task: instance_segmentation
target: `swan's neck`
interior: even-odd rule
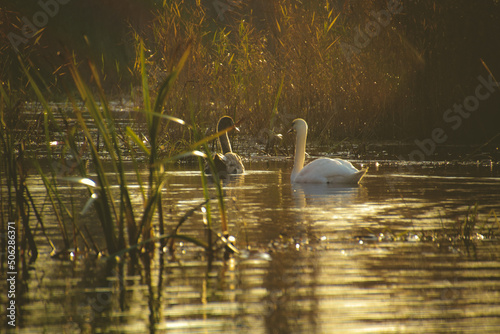
[[[225,156],[226,153],[232,152],[232,150],[230,142],[227,133],[225,133],[225,134],[219,137],[219,143],[221,147],[222,151],[222,152]]]
[[[291,177],[292,183],[297,175],[303,168],[305,160],[306,139],[307,135],[307,128],[297,129],[296,143],[295,148],[294,166],[293,168]]]

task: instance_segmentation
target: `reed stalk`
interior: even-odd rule
[[[206,248],[212,260],[214,247],[212,216],[210,205],[211,200],[201,157],[210,156],[209,161],[214,169],[207,143],[230,130],[226,130],[204,138],[198,133],[199,124],[195,116],[192,120],[192,125],[187,125],[179,118],[168,115],[166,110],[172,110],[168,103],[169,97],[176,89],[175,84],[191,52],[191,42],[187,43],[183,52],[167,76],[160,83],[154,97],[149,86],[150,70],[146,61],[144,42],[138,41],[138,64],[142,86],[142,112],[146,121],[147,141],[143,142],[131,126],[119,130],[116,123],[97,68],[90,62],[86,63],[93,83],[91,87],[81,74],[82,64],[78,65],[74,57],[68,57],[67,64],[78,97],[68,92],[68,99],[73,110],[76,122],[71,123],[66,112],[60,111],[66,130],[62,129],[56,121],[55,112],[39,86],[38,73],[33,66],[26,66],[20,57],[19,61],[31,88],[42,107],[44,140],[47,159],[52,162],[48,174],[37,161],[33,161],[46,189],[48,199],[53,209],[63,242],[63,249],[69,249],[72,241],[76,249],[81,237],[87,249],[100,249],[89,235],[92,246],[81,231],[89,232],[86,226],[80,226],[81,216],[94,209],[101,226],[108,254],[117,254],[124,250],[137,249],[138,245],[152,251],[155,241],[160,241],[163,245],[166,240],[180,238],[190,241],[190,237],[179,234],[177,229],[167,234],[162,207],[162,191],[168,176],[163,165],[191,156],[198,156],[204,192],[206,198],[208,243],[196,242]],[[194,139],[194,144],[188,144],[184,151],[171,153],[167,157],[161,156],[162,133],[173,123],[180,124]],[[132,205],[130,189],[125,174],[124,145],[129,152],[143,204],[138,213]],[[86,185],[88,199],[81,211],[77,210],[73,199],[68,200],[61,192],[58,185],[62,181]],[[215,175],[217,205],[221,219],[222,237],[228,236],[228,226],[222,184]],[[53,153],[51,145],[55,130],[57,134],[65,134],[63,146],[59,156]],[[140,162],[135,153],[137,149],[146,156],[148,169],[147,181],[143,183]],[[160,236],[156,238],[152,233],[154,221],[158,223]],[[92,171],[85,162],[84,155],[90,156]],[[70,158],[73,162],[70,168],[55,168],[66,165]],[[66,221],[69,217],[73,228],[68,230]],[[2,91],[3,100],[9,97]]]
[[[16,112],[16,107],[0,81],[0,130],[1,149],[3,160],[1,165],[3,170],[0,170],[0,183],[2,186],[0,193],[1,199],[0,203],[2,211],[2,232],[6,234],[7,228],[6,227],[8,222],[15,222],[16,234],[16,251],[15,255],[16,259],[15,263],[19,263],[19,249],[29,251],[30,255],[30,262],[35,261],[38,255],[38,250],[30,224],[29,225],[30,202],[28,198],[29,191],[27,185],[27,176],[25,168],[26,163],[24,155],[25,153],[24,138],[14,138],[13,129],[7,124],[6,115],[7,109],[11,112]],[[2,249],[7,249],[6,243],[2,242]],[[4,188],[8,199],[4,200]],[[7,209],[5,218],[4,211],[4,205]],[[26,271],[26,266],[22,268]],[[24,255],[29,252],[23,252]],[[4,181],[6,186],[3,186]]]

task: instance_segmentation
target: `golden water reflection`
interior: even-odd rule
[[[177,245],[177,261],[169,261],[169,256],[158,254],[152,259],[134,263],[127,261],[111,266],[102,261],[82,258],[72,262],[50,259],[46,246],[31,271],[21,303],[22,327],[25,332],[110,333],[389,333],[434,333],[467,332],[498,333],[500,326],[500,244],[498,238],[475,239],[468,243],[447,238],[457,219],[463,219],[472,204],[478,201],[480,218],[484,220],[491,209],[500,212],[499,172],[493,171],[462,176],[460,170],[415,168],[412,175],[399,174],[394,167],[381,165],[367,176],[359,187],[337,188],[324,185],[290,185],[288,163],[264,165],[253,164],[246,174],[226,181],[224,186],[231,233],[235,235],[242,254],[225,261],[218,259],[209,271],[204,253],[198,248],[185,243]],[[164,213],[172,228],[185,212],[203,201],[198,171],[172,170],[164,191]],[[182,233],[204,238],[201,210],[192,215],[182,228]],[[96,221],[88,221],[90,231],[100,232]],[[49,226],[56,241],[57,227]]]

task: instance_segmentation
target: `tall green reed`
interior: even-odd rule
[[[0,81],[0,135],[2,159],[0,166],[0,184],[2,185],[0,189],[1,225],[2,233],[6,234],[8,222],[14,222],[16,230],[16,250],[16,263],[19,263],[19,249],[25,250],[24,254],[30,253],[30,262],[35,261],[38,255],[38,250],[32,229],[29,223],[31,208],[35,213],[36,217],[41,222],[39,214],[33,202],[27,183],[27,178],[25,152],[25,137],[26,133],[16,136],[15,129],[15,125],[12,121],[19,113],[18,105],[12,95],[7,82],[7,91]],[[7,249],[6,240],[2,238],[2,249]]]
[[[203,247],[208,251],[212,260],[214,239],[212,235],[211,212],[207,210],[208,224],[206,228],[210,232],[206,243],[178,232],[182,222],[168,234],[166,229],[162,206],[162,191],[168,176],[165,170],[165,165],[190,156],[211,156],[207,143],[230,130],[229,129],[202,139],[197,130],[196,120],[192,118],[192,125],[188,125],[181,119],[168,115],[165,106],[176,81],[190,54],[189,44],[169,75],[161,82],[154,98],[149,87],[149,75],[146,62],[144,44],[140,41],[138,58],[142,87],[142,106],[139,111],[145,115],[147,143],[129,125],[122,131],[116,123],[97,69],[90,61],[88,64],[94,85],[90,87],[82,77],[74,59],[68,61],[70,72],[81,104],[69,93],[69,99],[76,118],[76,123],[67,130],[64,144],[65,150],[72,153],[74,161],[71,171],[79,176],[63,174],[51,165],[50,175],[46,175],[40,166],[36,164],[45,186],[52,206],[57,217],[65,249],[70,246],[69,235],[64,222],[66,216],[73,221],[73,235],[77,234],[83,239],[86,246],[90,248],[79,223],[78,215],[86,214],[93,207],[96,213],[103,232],[108,254],[120,254],[141,248],[145,250],[153,250],[155,242],[160,241],[163,247],[168,239],[178,239],[187,240]],[[176,123],[192,132],[196,142],[188,146],[184,151],[164,157],[160,152],[161,128],[169,126]],[[50,129],[55,117],[55,111],[47,101],[28,67],[24,66],[26,75],[43,108],[46,147],[49,160],[55,159],[50,150],[51,133]],[[88,202],[79,213],[75,214],[74,203],[70,203],[73,211],[67,205],[66,197],[57,189],[60,181],[78,183],[87,187],[88,195]],[[132,205],[129,183],[125,174],[126,170],[124,154],[128,154],[135,172],[136,180],[143,203],[140,211]],[[218,202],[223,232],[218,236],[223,239],[228,233],[221,182],[217,180],[216,185]],[[142,163],[135,150],[140,150],[142,155],[146,156],[148,171],[147,182],[143,182],[141,168]],[[212,199],[208,195],[208,187],[200,159],[200,168],[208,208]],[[81,155],[86,153],[90,155],[93,167],[92,174],[83,162]],[[158,222],[159,236],[153,235],[153,222]],[[85,144],[79,144],[75,136],[80,131]],[[96,248],[91,235],[87,235],[94,246]],[[66,158],[62,152],[61,161]],[[200,153],[200,148],[208,154]],[[114,190],[114,185],[118,185],[118,190]],[[126,147],[128,151],[124,151],[122,146]],[[64,131],[58,127],[56,131]],[[91,129],[95,129],[97,136]]]

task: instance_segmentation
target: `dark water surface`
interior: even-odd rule
[[[135,265],[126,260],[116,265],[78,255],[73,261],[50,258],[50,249],[39,230],[36,235],[41,246],[39,258],[32,266],[21,295],[17,299],[20,309],[18,329],[23,333],[347,333],[499,333],[500,327],[500,226],[495,224],[494,214],[500,214],[500,166],[494,163],[462,164],[439,163],[425,164],[379,161],[357,162],[371,169],[358,188],[337,188],[325,185],[290,185],[291,161],[263,160],[247,162],[247,174],[225,181],[226,204],[231,232],[241,253],[227,260],[217,259],[209,272],[204,251],[188,243],[177,243],[176,260],[172,261],[169,254],[156,254],[152,262],[140,261]],[[199,172],[193,167],[172,169],[164,191],[164,212],[171,230],[185,213],[203,201]],[[50,236],[57,245],[59,232],[41,181],[30,176],[30,188],[39,203],[45,203],[43,217]],[[182,233],[204,239],[203,213],[198,209],[181,228]],[[472,212],[477,202],[478,224],[470,239],[460,238],[460,225]],[[87,225],[97,243],[103,239],[97,220],[87,217],[79,223]],[[76,211],[85,204],[85,191],[68,186],[73,195]],[[215,212],[213,221],[217,229],[220,216]],[[132,200],[140,207],[141,199],[138,193]],[[0,299],[5,306],[6,296],[2,292]]]

